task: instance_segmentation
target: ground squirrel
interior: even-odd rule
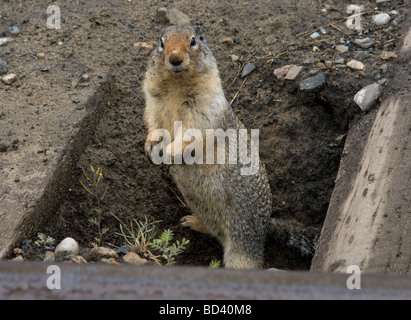
[[[222,129],[222,131],[235,130],[236,134],[245,128],[235,115],[225,97],[215,59],[207,45],[204,37],[197,28],[190,26],[168,26],[161,34],[158,47],[153,51],[145,77],[143,87],[146,99],[144,119],[149,132],[145,145],[145,152],[152,158],[152,150],[163,141],[153,134],[158,129],[162,129],[170,133],[171,137],[182,136],[182,132],[194,128],[200,131],[203,139],[184,141],[171,140],[165,143],[164,153],[174,160],[193,142],[205,141],[207,129]],[[270,226],[280,226],[280,223],[273,224],[270,218],[272,207],[272,197],[264,165],[260,162],[257,151],[257,171],[252,174],[241,174],[246,165],[238,161],[234,163],[227,161],[223,164],[195,163],[191,164],[174,162],[170,167],[170,173],[192,213],[182,219],[182,224],[200,232],[208,233],[218,239],[224,250],[224,266],[230,268],[261,268],[263,264],[265,242],[268,236]],[[238,156],[238,150],[232,150],[231,144],[227,143],[224,151],[227,158],[232,151]],[[289,237],[279,234],[279,239],[286,242]],[[201,159],[205,159],[206,147],[194,151],[205,151]],[[254,151],[248,138],[249,153]]]

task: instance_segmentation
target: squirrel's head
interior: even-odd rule
[[[168,71],[172,75],[180,75],[194,73],[205,70],[204,68],[209,67],[215,63],[215,59],[206,44],[206,40],[199,30],[200,29],[187,25],[183,26],[170,26],[164,29],[161,34],[158,47],[154,51],[152,56],[154,64],[158,67],[163,68]]]

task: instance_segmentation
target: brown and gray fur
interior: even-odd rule
[[[259,161],[259,172],[254,175],[240,175],[241,164],[175,164],[170,167],[170,173],[192,213],[182,219],[182,224],[200,232],[208,233],[219,240],[224,250],[224,265],[229,268],[260,268],[263,264],[265,242],[269,232],[272,197],[264,165]],[[244,127],[235,115],[225,97],[215,59],[207,45],[203,36],[190,26],[170,26],[163,30],[158,47],[153,51],[144,82],[144,92],[146,97],[145,122],[148,129],[148,135],[145,146],[146,152],[149,156],[153,147],[157,142],[151,140],[153,129],[167,129],[174,137],[174,121],[182,121],[182,131],[193,127],[205,133],[205,129],[219,129],[226,130],[230,128],[237,130]],[[173,155],[173,141],[166,149]],[[183,143],[183,148],[189,143]],[[225,148],[227,155],[229,147]]]

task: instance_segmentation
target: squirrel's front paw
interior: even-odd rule
[[[184,216],[180,221],[182,226],[187,227],[189,227],[194,230],[203,233],[208,233],[207,228],[203,226],[199,219],[196,216],[192,215],[186,215],[188,216]]]

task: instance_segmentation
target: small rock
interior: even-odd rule
[[[361,51],[357,52],[354,56],[354,59],[360,61],[362,61],[369,57],[369,54],[367,52],[363,51]]]
[[[348,67],[355,70],[364,70],[365,67],[364,66],[362,62],[358,61],[353,59],[353,60],[350,61],[346,64],[347,66]]]
[[[6,61],[2,60],[0,60],[0,75],[5,74],[9,71],[8,66]]]
[[[389,23],[391,19],[390,15],[385,13],[381,13],[374,16],[372,18],[373,23],[377,25],[383,25]]]
[[[17,75],[12,73],[13,74],[9,74],[5,76],[4,76],[2,80],[5,84],[10,85],[17,80]]]
[[[55,256],[54,252],[50,251],[46,251],[45,256],[43,260],[43,262],[54,262],[55,260]]]
[[[233,54],[232,56],[231,54],[231,58],[232,62],[237,62],[239,60],[239,56]]]
[[[313,46],[312,50],[314,51],[312,52],[319,52],[320,50],[317,46]]]
[[[310,38],[315,39],[319,38],[320,37],[320,33],[316,32],[312,33],[310,36]]]
[[[342,45],[338,45],[334,48],[340,53],[344,53],[348,52],[349,48],[348,46]]]
[[[336,65],[337,64],[344,64],[345,61],[344,58],[341,58],[337,59],[334,61]]]
[[[380,84],[382,86],[386,85],[387,83],[387,78],[384,78],[380,80],[379,79],[378,84]]]
[[[293,66],[289,71],[285,77],[286,80],[294,80],[298,75],[302,69],[304,67],[300,66]]]
[[[379,83],[374,83],[367,86],[362,89],[354,96],[354,100],[356,103],[364,112],[369,110],[375,103],[382,93],[382,87]]]
[[[384,73],[386,73],[388,70],[388,65],[385,63],[381,65],[379,69]]]
[[[233,45],[234,43],[234,42],[233,38],[229,37],[225,37],[219,40],[219,42],[220,44],[225,43],[229,45]]]
[[[73,101],[72,102],[76,104],[80,103],[80,100],[76,98],[71,100]]]
[[[72,238],[71,237],[67,237],[62,241],[58,244],[54,252],[57,258],[58,257],[62,257],[68,255],[78,255],[79,253],[79,246],[77,242]]]
[[[241,78],[245,78],[247,76],[256,69],[256,66],[252,63],[247,63],[243,68],[241,75]]]
[[[354,42],[356,44],[364,49],[367,49],[373,46],[374,45],[374,41],[371,38],[367,37],[368,38],[360,39],[355,39]]]
[[[320,74],[315,76],[307,78],[304,80],[300,82],[299,87],[300,91],[312,92],[316,92],[321,90],[325,84],[325,76],[322,74]]]
[[[0,51],[0,61],[3,61],[7,63],[7,56]]]
[[[43,53],[38,53],[37,56],[38,59],[42,59],[45,58],[45,54]]]
[[[125,246],[122,246],[118,248],[115,250],[117,254],[125,255],[126,254],[130,251],[130,248],[129,247],[124,245]]]
[[[155,19],[156,23],[161,24],[167,24],[169,21],[167,17],[167,9],[164,7],[162,7],[158,9],[157,10]]]
[[[341,146],[344,141],[347,135],[348,134],[341,134],[343,135],[339,135],[335,140],[335,143],[339,146],[340,144]]]
[[[32,245],[33,241],[29,239],[26,239],[21,242],[21,248],[25,251],[32,249]]]
[[[13,252],[16,256],[18,255],[22,255],[23,254],[23,250],[19,248],[15,248],[14,247]]]
[[[96,261],[102,258],[108,258],[106,259],[114,258],[118,258],[118,254],[112,249],[104,247],[94,247],[94,248],[90,250],[89,254],[87,256],[87,260],[90,261]]]
[[[19,255],[17,256],[10,261],[19,262],[23,262],[24,260],[23,256]]]
[[[307,64],[314,64],[316,60],[314,59],[316,58],[313,57],[309,58],[303,61],[305,62],[302,63]]]
[[[332,62],[330,61],[326,61],[324,62],[325,68],[330,69],[332,68]]]
[[[14,41],[14,39],[12,38],[7,37],[3,38],[0,38],[0,46],[5,45],[10,42]]]
[[[392,0],[376,0],[376,3],[380,3],[389,2]]]
[[[65,257],[65,258],[67,261],[65,262],[75,263],[79,264],[83,263],[87,264],[87,262],[84,257],[83,257],[79,255],[70,255]]]
[[[384,60],[388,60],[392,58],[397,58],[397,54],[394,52],[385,51],[380,54],[380,58]]]
[[[327,33],[327,31],[322,27],[320,27],[320,32],[324,35],[328,34]]]
[[[191,21],[189,17],[187,15],[180,11],[175,8],[172,8],[167,10],[167,18],[171,25],[186,25],[191,23]]]
[[[274,75],[278,81],[283,82],[284,80],[291,68],[296,67],[298,67],[295,65],[287,65],[280,68],[274,70]]]
[[[81,82],[85,82],[89,80],[89,75],[87,74],[83,74],[82,76],[81,74],[80,80]]]
[[[267,45],[270,45],[275,43],[278,39],[274,36],[269,36],[264,39],[266,40],[264,40]]]
[[[7,32],[13,35],[18,35],[21,31],[18,27],[14,26],[10,27],[9,27],[7,31],[9,31]]]
[[[123,258],[124,262],[135,265],[143,265],[148,263],[148,260],[145,259],[140,257],[140,256],[133,252],[128,252]]]
[[[300,82],[300,86],[299,84],[300,91],[315,92],[320,91],[324,85],[325,83],[325,76],[322,74],[320,74],[315,76],[307,78]]]
[[[397,26],[401,23],[401,19],[400,16],[397,16],[396,18],[392,20],[391,24],[395,25],[393,26]]]

